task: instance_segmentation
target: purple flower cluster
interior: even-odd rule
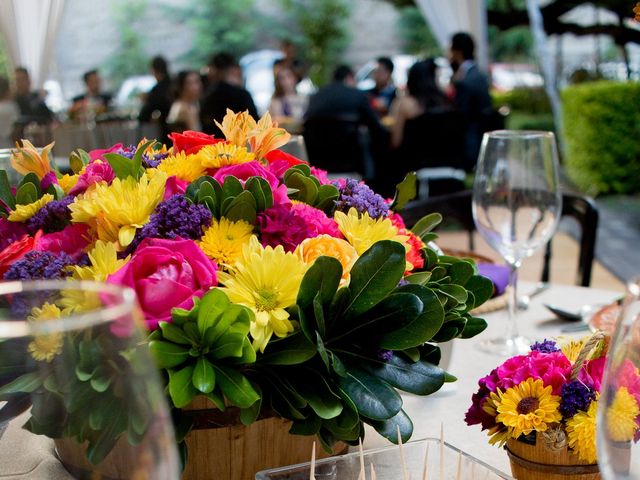
[[[132,160],[135,155],[138,148],[134,145],[130,145],[129,147],[124,147],[119,149],[116,153]]]
[[[346,212],[352,207],[360,213],[368,212],[369,216],[375,219],[383,217],[387,215],[389,210],[389,206],[382,197],[374,192],[365,184],[353,179],[346,179],[344,186],[336,185],[340,190],[340,194],[339,198],[336,202],[336,208],[341,211]]]
[[[76,264],[72,258],[65,253],[54,254],[49,252],[32,251],[27,253],[19,260],[12,264],[10,268],[5,273],[3,279],[8,280],[56,279],[67,277],[70,273],[66,271],[66,267]]]
[[[176,194],[159,204],[154,214],[151,215],[150,220],[142,229],[138,231],[128,251],[134,251],[144,238],[155,238],[172,239],[179,238],[196,240],[202,236],[202,228],[210,226],[212,218],[211,212],[203,205],[191,203],[184,195]]]
[[[561,399],[559,410],[563,417],[563,418],[567,419],[572,417],[576,414],[578,410],[587,411],[590,404],[595,398],[596,394],[594,389],[579,380],[572,380],[562,386]]]
[[[44,233],[54,233],[62,230],[71,222],[71,212],[68,207],[74,200],[74,196],[67,196],[60,200],[55,200],[50,202],[43,207],[32,217],[26,222],[26,226],[29,233],[33,235],[39,230],[43,230]]]
[[[145,153],[142,158],[142,163],[145,168],[156,168],[161,162],[163,160],[168,156],[168,153],[159,152],[151,155]]]
[[[378,351],[376,355],[379,361],[387,362],[389,361],[393,358],[394,354],[395,353],[391,350],[382,349]]]
[[[556,352],[560,350],[555,341],[545,339],[544,341],[535,343],[530,347],[531,351],[537,351],[543,353],[551,353]]]

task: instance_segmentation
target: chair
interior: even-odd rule
[[[578,267],[576,279],[576,284],[586,287],[590,285],[593,261],[595,256],[596,238],[599,214],[596,206],[592,199],[571,193],[562,193],[563,204],[561,217],[573,217],[581,228]],[[408,225],[412,225],[425,215],[432,212],[439,212],[448,220],[453,219],[460,223],[463,229],[467,231],[469,236],[469,250],[475,250],[473,235],[475,228],[472,212],[472,191],[467,191],[434,197],[410,203],[402,212],[403,217]],[[552,251],[551,242],[548,242],[545,253],[541,280],[545,282],[549,281],[550,273],[550,264]]]

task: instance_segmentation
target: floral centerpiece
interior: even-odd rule
[[[472,260],[441,255],[427,245],[436,237],[430,230],[441,220],[438,214],[428,215],[409,230],[398,212],[415,194],[415,174],[403,181],[394,200],[385,200],[360,181],[349,179],[329,180],[326,173],[278,149],[288,141],[289,135],[266,115],[258,123],[246,113],[229,112],[219,126],[226,139],[191,131],[172,135],[172,147],[145,140],[134,146],[116,145],[106,150],[76,151],[70,156],[71,173],[62,174],[50,163],[50,145],[40,152],[26,141],[13,152],[12,165],[24,178],[17,186],[10,186],[5,172],[0,171],[0,279],[9,280],[60,278],[103,281],[134,288],[150,334],[148,345],[166,379],[169,399],[179,419],[180,411],[201,395],[221,410],[238,408],[243,423],[250,424],[266,412],[292,421],[291,434],[316,435],[327,450],[337,441],[356,443],[364,435],[363,422],[395,442],[398,428],[406,441],[413,429],[396,389],[427,396],[455,377],[439,368],[439,342],[475,336],[486,327],[485,321],[469,313],[493,295],[492,281],[479,275]],[[83,375],[87,396],[104,394],[91,386],[106,384]],[[50,363],[59,351],[33,351],[34,360]],[[90,426],[74,434],[91,443],[95,433]],[[11,387],[0,387],[0,400],[12,401]],[[113,442],[128,428],[125,421],[122,428],[109,431]],[[181,439],[188,430],[179,420]],[[56,393],[42,388],[43,396]],[[67,305],[71,313],[80,305]],[[60,414],[61,429],[67,418]]]
[[[466,414],[465,420],[468,425],[481,425],[488,435],[490,444],[507,447],[512,463],[512,469],[525,466],[535,469],[539,461],[534,457],[525,459],[526,445],[542,447],[548,453],[568,452],[568,458],[572,463],[567,468],[567,473],[571,473],[572,465],[588,465],[597,476],[596,433],[596,415],[606,359],[607,343],[603,334],[596,334],[581,340],[559,343],[549,340],[532,344],[530,353],[510,358],[479,381],[479,389],[472,397],[472,404]],[[640,419],[640,374],[631,361],[627,361],[626,376],[618,383],[613,402],[606,413],[607,431],[616,442],[628,442],[638,438]],[[581,467],[580,472],[586,473],[587,467]],[[559,473],[563,467],[556,467],[555,472]]]

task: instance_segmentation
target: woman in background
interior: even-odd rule
[[[192,130],[197,131],[201,131],[200,115],[200,107],[199,102],[202,92],[202,84],[200,76],[196,71],[182,71],[177,75],[176,84],[176,94],[167,118],[167,123],[170,129],[174,131]]]
[[[307,98],[298,94],[296,90],[296,86],[298,82],[296,75],[290,67],[282,65],[276,65],[274,71],[275,90],[269,108],[269,112],[274,120],[280,123],[302,122],[307,105]]]

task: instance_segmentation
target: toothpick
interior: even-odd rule
[[[475,478],[475,469],[476,463],[472,461],[471,464],[471,473],[470,478]]]
[[[399,448],[401,464],[403,475],[403,480],[409,480],[408,472],[404,454],[403,446],[400,429],[398,425],[397,427],[397,433]]]
[[[463,452],[459,451],[458,461],[457,468],[456,476],[456,480],[461,480],[462,460],[462,453]]]
[[[442,422],[441,421],[440,436],[440,480],[444,480],[444,427]]]
[[[315,472],[316,452],[316,443],[314,440],[312,447],[312,453],[310,469],[310,480],[316,480],[315,476]]]
[[[363,449],[362,440],[360,437],[359,442],[359,450],[360,466],[360,470],[358,478],[358,480],[366,480],[366,473],[364,463],[364,454]]]
[[[429,444],[427,444],[427,446],[424,461],[424,466],[423,471],[422,480],[428,480],[428,460],[429,448]]]
[[[377,480],[377,476],[372,462],[370,465],[370,480]]]

